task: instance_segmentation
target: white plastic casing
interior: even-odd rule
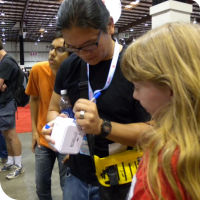
[[[75,154],[79,153],[83,138],[85,134],[77,124],[75,123],[73,118],[69,118],[57,117],[55,121],[51,136],[51,138],[55,141],[55,145],[48,143],[55,148],[59,153],[64,154]]]

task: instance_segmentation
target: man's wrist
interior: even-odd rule
[[[108,136],[110,133],[112,129],[112,126],[110,121],[105,119],[102,119],[101,130],[100,134],[97,134],[100,136],[104,138]]]

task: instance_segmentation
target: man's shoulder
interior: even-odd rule
[[[38,79],[44,78],[48,78],[52,76],[52,71],[48,61],[41,61],[43,62],[39,62],[32,66],[34,67],[31,68],[30,77],[29,75],[29,80],[33,79],[32,78],[36,79],[40,80]]]
[[[47,61],[40,61],[42,62],[38,62],[33,65],[32,68],[38,68],[45,67],[49,67],[49,62]]]
[[[5,54],[5,55],[2,60],[2,64],[6,64],[12,66],[17,66],[18,68],[17,62],[13,57],[8,54]]]
[[[82,59],[74,53],[72,54],[68,57],[68,58],[64,60],[63,64],[69,66],[73,64],[73,65],[77,63],[78,65],[79,61],[80,63]]]
[[[12,83],[16,78],[18,70],[18,65],[14,59],[15,58],[13,58],[7,54],[3,57],[3,58],[0,64],[0,70],[1,78],[8,80],[12,79]]]
[[[38,62],[32,66],[31,71],[40,71],[44,69],[50,70],[49,62],[47,61],[41,61],[43,62]]]
[[[71,62],[75,60],[81,60],[81,58],[74,53],[72,53],[65,61]]]
[[[7,62],[12,60],[13,59],[14,59],[12,56],[7,53],[3,56],[2,62]]]

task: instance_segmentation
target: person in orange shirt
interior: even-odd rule
[[[58,162],[60,178],[60,185],[63,190],[65,179],[65,175],[67,168],[67,163],[63,161],[66,155],[55,152],[51,149],[41,133],[42,128],[46,123],[47,113],[50,101],[54,86],[56,73],[60,66],[63,61],[69,56],[69,52],[66,52],[63,46],[64,40],[61,34],[57,34],[51,45],[49,47],[49,61],[38,62],[32,67],[26,91],[27,94],[30,95],[30,104],[32,127],[32,144],[31,148],[33,153],[35,153],[36,189],[37,194],[40,200],[46,199],[50,200],[52,199],[51,192],[51,176],[54,164],[57,157]]]

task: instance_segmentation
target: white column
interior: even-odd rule
[[[164,2],[151,7],[150,8],[150,14],[152,17],[152,29],[154,28],[162,25],[169,22],[185,22],[190,23],[190,15],[192,12],[192,5],[185,3],[180,2],[171,0]]]

